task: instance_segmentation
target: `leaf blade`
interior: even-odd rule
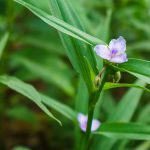
[[[104,124],[106,123],[102,124],[99,130],[99,131],[95,132],[103,135],[104,135],[108,137],[110,137],[118,139],[118,138],[121,139],[127,139],[144,140],[150,140],[150,126],[141,124],[131,123],[108,123]]]
[[[145,91],[150,92],[150,89],[143,87],[139,85],[134,84],[120,83],[115,83],[107,82],[106,84],[105,82],[104,89],[105,90],[112,89],[113,88],[126,87],[133,87],[145,90]]]
[[[119,69],[120,71],[127,72],[143,80],[148,82],[149,84],[150,80],[149,81],[150,77],[150,61],[147,61],[139,59],[130,58],[128,61],[128,62],[121,64],[117,66],[112,66],[115,68]]]
[[[27,84],[20,80],[14,77],[12,77],[5,75],[1,75],[0,78],[0,83],[4,84],[5,85],[19,93],[23,95],[31,100],[35,103],[49,116],[55,120],[61,125],[61,122],[53,116],[53,114],[48,110],[44,104],[42,104],[42,103],[41,99],[42,100],[41,96],[36,90],[34,87],[28,84]]]
[[[99,43],[103,43],[104,45],[104,42],[95,37],[92,36],[74,27],[59,19],[55,17],[50,15],[34,6],[29,4],[22,0],[13,0],[16,2],[22,5],[28,9],[32,12],[37,16],[43,20],[43,21],[52,26],[58,30],[65,33],[66,34],[67,34],[82,41],[87,43],[88,44],[94,45]]]

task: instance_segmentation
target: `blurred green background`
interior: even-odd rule
[[[74,70],[68,58],[59,38],[57,31],[43,22],[29,11],[11,0],[0,0],[0,40],[5,33],[9,33],[9,38],[0,61],[0,73],[15,76],[32,85],[39,91],[75,109],[80,111],[81,108],[75,107],[75,99],[79,99],[78,96],[80,91],[78,89],[79,79],[78,75]],[[73,127],[72,123],[53,110],[51,110],[62,122],[64,126],[61,127],[54,121],[43,113],[37,106],[29,101],[24,97],[9,89],[6,86],[0,85],[0,150],[22,150],[18,146],[23,146],[22,149],[43,150],[68,150],[73,149],[75,143]],[[121,35],[127,40],[127,52],[129,57],[141,58],[147,60],[150,58],[150,0],[71,0],[77,11],[88,33],[89,33],[103,40],[108,43],[112,38],[116,38]],[[126,88],[121,88],[119,89],[114,89],[109,92],[104,93],[106,101],[104,99],[100,116],[102,122],[106,120],[127,90]],[[150,112],[149,93],[144,92],[134,114],[132,121],[146,123],[150,123]],[[150,142],[134,141],[130,141],[121,149],[121,145],[117,150],[147,150],[150,149]],[[44,11],[51,13],[45,0],[37,0],[37,1],[36,5],[42,7]],[[125,73],[122,76],[121,82],[133,83],[135,78]],[[127,141],[120,141],[120,143],[124,143]],[[36,0],[31,0],[34,4]],[[114,146],[111,150],[116,150]]]

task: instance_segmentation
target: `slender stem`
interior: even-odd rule
[[[84,137],[83,142],[81,146],[81,150],[86,150],[88,146],[88,143],[91,132],[91,128],[94,111],[94,107],[93,109],[89,108],[88,109],[88,119],[86,132]]]
[[[99,71],[98,77],[101,77],[103,72],[105,71],[106,67],[105,65],[100,72]]]
[[[104,68],[106,69],[100,85],[98,90],[93,92],[93,94],[92,92],[89,99],[88,112],[88,119],[86,132],[84,137],[83,142],[81,146],[81,150],[87,150],[88,146],[89,138],[90,138],[91,130],[92,123],[95,107],[95,106],[99,98],[101,92],[106,81],[108,74],[108,68]]]

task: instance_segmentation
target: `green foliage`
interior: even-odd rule
[[[113,110],[107,119],[107,122],[129,122],[134,114],[135,111],[139,102],[143,91],[141,89],[131,88],[123,97],[119,103]],[[98,149],[106,148],[104,149],[106,150],[110,150],[115,143],[116,141],[116,139],[112,139],[110,142],[110,139],[105,137],[105,139],[104,137],[96,147]],[[140,81],[139,81],[135,84],[143,85],[144,87],[145,83],[141,81]],[[132,101],[131,99],[132,97]]]
[[[64,105],[57,102],[56,102],[50,98],[36,91],[34,87],[14,77],[9,77],[11,76],[2,75],[4,76],[0,76],[0,81],[1,83],[6,85],[10,88],[23,95],[28,98],[34,102],[48,115],[52,118],[54,119],[61,124],[61,122],[53,116],[44,104],[45,104],[51,107],[64,115],[70,119],[76,121],[76,115],[71,109]]]
[[[22,0],[13,0],[21,4],[26,7],[30,10],[41,19],[45,22],[58,30],[60,30],[60,31],[73,37],[92,45],[95,44],[99,43],[103,43],[102,41],[92,36],[87,34],[88,33],[83,32],[76,28],[55,17],[51,15],[50,15],[36,7]]]
[[[6,0],[0,0],[0,56],[1,68],[0,73],[9,75],[0,75],[0,82],[6,86],[0,86],[0,123],[10,131],[8,134],[2,127],[0,130],[0,138],[5,140],[0,141],[0,149],[11,149],[16,145],[33,145],[27,147],[35,149],[34,144],[39,144],[37,149],[66,149],[67,146],[71,149],[80,149],[84,133],[81,133],[77,120],[77,115],[80,111],[85,114],[89,111],[90,106],[93,106],[92,99],[98,98],[98,102],[95,107],[94,117],[101,121],[101,125],[98,131],[92,134],[90,144],[85,143],[90,149],[99,150],[127,150],[131,149],[140,150],[148,150],[150,146],[149,141],[144,141],[150,139],[149,115],[150,111],[149,98],[149,89],[150,79],[149,45],[150,37],[150,32],[149,28],[150,22],[150,16],[149,14],[150,4],[148,0],[142,1],[138,0],[131,2],[127,0],[115,2],[111,0],[42,0]],[[108,64],[111,69],[110,74],[110,78],[117,70],[121,71],[122,75],[120,83],[113,83],[111,78],[107,79],[100,97],[99,96],[98,89],[95,85],[95,78],[104,66],[105,62],[100,57],[96,56],[93,49],[96,44],[107,44],[112,39],[122,35],[127,40],[127,46],[128,62],[121,64]],[[31,128],[28,132],[29,136],[22,133],[23,143],[17,143],[17,133],[12,134],[18,128],[22,131],[26,132],[26,125]],[[15,150],[24,150],[29,148],[20,146],[13,149]],[[56,126],[54,120],[60,123],[63,122],[63,127]],[[10,143],[15,143],[11,148],[4,145],[10,145]],[[33,132],[31,125],[37,125]],[[38,110],[37,106],[42,110],[45,114]],[[103,73],[99,80],[103,80]],[[33,137],[30,142],[29,135]],[[45,144],[40,146],[40,141]],[[133,83],[137,77],[139,80]],[[35,105],[27,101],[33,101]],[[46,113],[49,117],[44,117]],[[133,141],[134,139],[143,141]],[[8,136],[13,135],[12,139]],[[16,128],[13,128],[12,122]],[[129,88],[127,92],[125,88]],[[23,97],[24,101],[20,101]],[[75,130],[72,129],[75,125]]]
[[[129,139],[144,140],[149,140],[150,138],[150,126],[141,124],[127,123],[115,123],[105,124],[105,123],[101,125],[100,130],[95,133],[97,133],[113,138]]]
[[[118,65],[118,69],[123,70],[121,71],[125,71],[129,73],[130,73],[135,76],[146,81],[148,84],[149,82],[150,72],[149,67],[150,69],[150,62],[148,61],[137,59],[129,59],[128,62],[124,63],[120,65]],[[146,76],[147,80],[145,78]]]
[[[58,59],[56,58],[52,58],[48,61],[48,65],[51,65],[47,67],[45,62],[45,67],[39,63],[25,58],[20,56],[16,56],[12,58],[15,60],[18,65],[24,66],[31,72],[33,72],[33,74],[37,75],[41,78],[43,78],[46,82],[51,83],[53,83],[59,87],[65,92],[69,95],[72,96],[74,95],[74,89],[71,84],[69,80],[69,74],[67,77],[66,72],[63,72],[64,67],[62,62]],[[57,70],[55,69],[56,67],[57,69]],[[62,66],[60,66],[61,64]],[[63,66],[63,69],[62,68]],[[63,73],[60,73],[61,72]]]
[[[0,77],[0,81],[1,83],[6,85],[10,88],[16,91],[17,92],[18,92],[25,96],[34,102],[38,106],[49,116],[54,119],[61,124],[61,122],[52,115],[52,114],[46,107],[42,102],[42,100],[41,95],[37,92],[35,88],[30,85],[25,83],[18,79],[14,77],[10,77],[5,75],[1,76]]]
[[[122,84],[118,83],[106,83],[104,87],[104,90],[112,89],[113,88],[126,87],[133,87],[142,89],[148,92],[150,92],[150,90],[144,87],[138,86],[140,85],[132,84],[128,84],[120,83]]]

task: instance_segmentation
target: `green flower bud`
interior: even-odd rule
[[[97,75],[95,78],[94,83],[96,87],[99,87],[101,80],[101,78]]]
[[[113,82],[118,83],[119,82],[121,78],[121,74],[120,71],[117,71],[114,76],[113,78]]]

